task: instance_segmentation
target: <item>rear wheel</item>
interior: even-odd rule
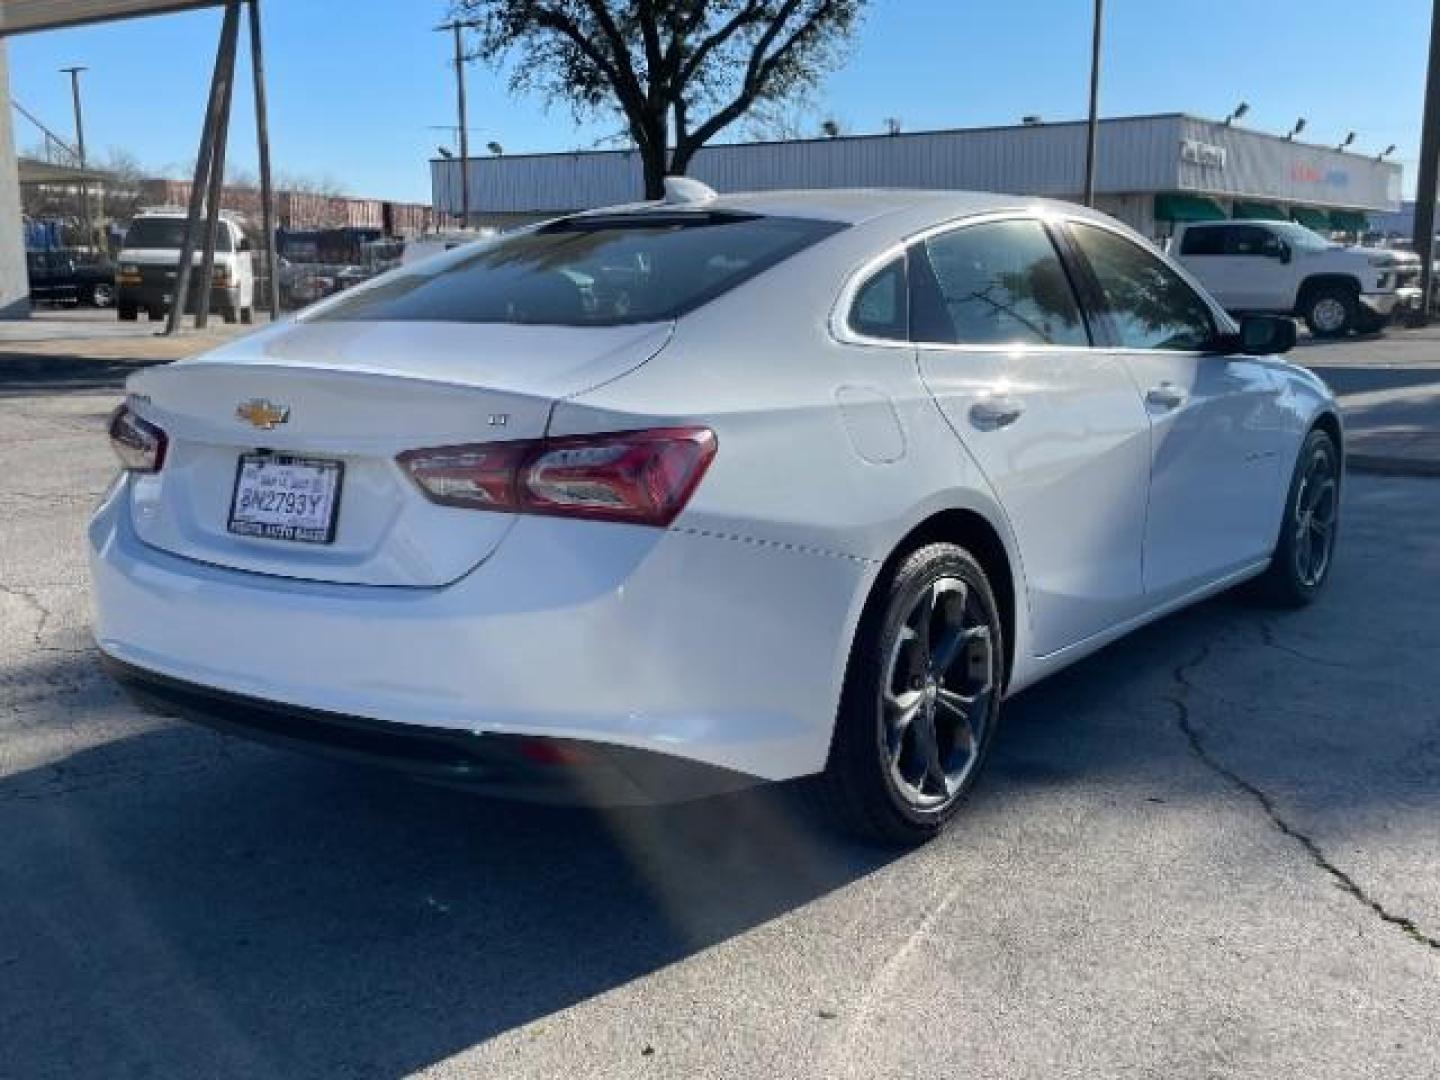
[[[154,322],[161,321],[165,316],[164,310],[160,308],[152,307],[148,309],[148,317],[149,321]]]
[[[226,324],[235,324],[238,320],[238,316],[237,309],[233,306],[227,306],[223,307],[221,312],[223,320]]]
[[[1359,304],[1354,288],[1337,285],[1322,285],[1311,291],[1304,306],[1303,316],[1312,334],[1322,338],[1334,338],[1344,336],[1355,324],[1358,316]]]
[[[1255,583],[1255,593],[1264,601],[1280,607],[1301,607],[1317,598],[1329,578],[1339,523],[1340,475],[1339,451],[1332,437],[1323,430],[1315,429],[1307,436],[1297,460],[1288,495],[1280,537],[1269,568]]]
[[[240,309],[240,320],[242,324],[251,325],[254,321],[254,311],[253,306],[248,306]]]
[[[828,807],[848,828],[888,843],[917,844],[936,836],[974,786],[988,752],[998,719],[1003,672],[1002,628],[993,594],[983,569],[963,548],[937,542],[906,555],[867,610],[853,648],[827,769],[820,782]]]
[[[138,308],[133,305],[120,304],[117,308],[117,316],[120,321],[136,321],[138,317]]]
[[[89,303],[96,308],[107,308],[112,306],[115,301],[114,287],[107,282],[98,282],[91,286],[89,293]]]

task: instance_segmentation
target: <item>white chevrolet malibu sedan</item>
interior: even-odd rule
[[[1337,405],[1316,376],[1274,357],[1295,343],[1290,321],[1258,318],[1236,324],[1176,265],[1116,221],[1069,204],[956,192],[842,191],[719,196],[690,183],[662,202],[570,216],[415,263],[212,353],[133,375],[109,432],[124,469],[90,523],[98,643],[110,670],[140,700],[165,712],[298,749],[315,749],[521,798],[643,802],[691,799],[764,781],[810,778],[843,823],[892,842],[923,841],[950,820],[985,763],[1006,697],[1149,621],[1244,581],[1284,605],[1309,602],[1327,582],[1336,535],[1343,456]]]

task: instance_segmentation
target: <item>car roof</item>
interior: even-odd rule
[[[1113,219],[1073,202],[1004,193],[952,190],[880,188],[839,188],[726,193],[710,199],[690,202],[645,202],[586,211],[572,217],[657,214],[671,216],[688,212],[734,212],[806,218],[843,223],[852,227],[850,231],[872,241],[891,242],[937,225],[973,216],[1004,211],[1024,211],[1093,219],[1114,224]]]

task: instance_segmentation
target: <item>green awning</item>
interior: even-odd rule
[[[1222,208],[1211,199],[1199,196],[1175,193],[1155,194],[1154,201],[1154,214],[1157,220],[1179,222],[1224,220],[1226,216]]]
[[[1332,210],[1328,215],[1331,228],[1337,231],[1352,233],[1364,233],[1368,228],[1368,218],[1363,212],[1339,210]]]
[[[1331,228],[1329,216],[1324,212],[1316,209],[1296,206],[1291,208],[1290,215],[1292,220],[1315,231],[1326,232]]]
[[[1271,203],[1236,200],[1233,205],[1233,218],[1244,220],[1275,220],[1282,221],[1287,219],[1286,213],[1277,205]]]

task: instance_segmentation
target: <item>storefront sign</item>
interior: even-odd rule
[[[1297,183],[1338,188],[1348,188],[1350,184],[1350,175],[1342,169],[1336,168],[1323,169],[1307,163],[1297,162],[1292,165],[1291,178]]]
[[[1225,148],[1217,145],[1205,143],[1197,139],[1186,138],[1181,140],[1180,155],[1182,161],[1205,167],[1224,169],[1226,165],[1227,153]]]

